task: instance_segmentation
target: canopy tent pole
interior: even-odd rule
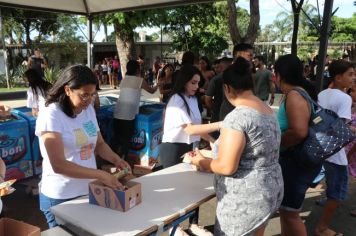
[[[2,12],[0,7],[0,27],[1,35],[0,33],[2,47],[3,51],[4,63],[5,73],[7,85],[7,88],[10,89],[9,74],[8,70],[7,53],[5,43],[4,31],[3,24]]]
[[[323,14],[323,18],[320,35],[321,35],[320,39],[320,43],[318,55],[317,71],[316,78],[317,85],[316,90],[317,88],[318,92],[322,90],[323,88],[323,76],[325,64],[325,59],[327,52],[328,41],[328,37],[330,29],[332,12],[333,4],[333,0],[325,0],[324,10]]]
[[[93,17],[92,15],[88,15],[87,18],[87,28],[88,33],[87,52],[87,65],[89,68],[93,68],[93,64],[92,51],[93,43],[92,26]]]

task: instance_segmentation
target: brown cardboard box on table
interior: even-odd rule
[[[141,203],[142,198],[141,197],[141,184],[133,181],[121,182],[128,188],[124,190],[116,190],[109,187],[98,181],[94,181],[89,184],[89,203],[92,204],[124,212]]]
[[[3,236],[30,236],[40,236],[40,228],[23,222],[8,218],[1,218],[0,221],[0,235]]]

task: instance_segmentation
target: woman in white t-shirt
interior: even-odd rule
[[[39,109],[40,110],[42,110],[45,105],[45,100],[46,94],[49,89],[51,85],[48,81],[44,80],[38,72],[37,70],[33,69],[27,69],[29,70],[25,71],[24,76],[27,80],[29,84],[29,88],[27,92],[27,106],[28,108],[32,108],[32,115],[34,116],[38,116]]]
[[[163,137],[160,149],[160,159],[163,169],[180,163],[182,160],[181,156],[186,153],[193,150],[193,145],[198,143],[201,137],[210,142],[216,141],[208,134],[213,132],[219,130],[219,122],[201,125],[201,120],[202,121],[197,99],[196,94],[199,88],[199,81],[203,78],[199,69],[192,65],[186,65],[182,66],[178,73],[176,83],[173,89],[172,95],[168,102],[165,113]],[[213,235],[197,225],[198,221],[198,210],[195,216],[190,219],[190,231],[197,235]],[[179,226],[177,229],[176,235],[187,235]]]
[[[201,137],[210,142],[214,142],[215,140],[207,134],[219,130],[219,122],[203,125],[201,125],[202,120],[197,98],[196,93],[199,88],[198,84],[202,76],[198,68],[191,65],[185,65],[180,69],[176,83],[173,89],[172,95],[167,105],[165,113],[164,129],[163,134],[162,143],[160,151],[160,159],[164,168],[177,164],[181,162],[181,156],[185,153],[193,150],[193,144],[199,142]]]
[[[36,135],[39,136],[40,150],[43,157],[43,171],[41,181],[39,185],[40,195],[40,209],[45,215],[49,227],[55,227],[57,224],[53,215],[50,211],[50,207],[80,196],[88,195],[88,184],[92,179],[97,179],[106,185],[113,188],[118,188],[122,186],[115,176],[101,170],[97,170],[94,153],[113,164],[118,168],[130,168],[130,166],[111,150],[104,141],[100,133],[94,109],[91,103],[96,95],[96,77],[88,67],[80,65],[76,65],[66,68],[48,93],[46,102],[46,106],[39,114],[36,125]]]

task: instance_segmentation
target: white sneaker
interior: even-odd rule
[[[178,226],[176,229],[174,236],[188,236],[190,235],[186,233],[182,228],[183,227]],[[171,233],[173,229],[173,228],[174,227],[170,228],[169,233],[170,236],[171,234]]]
[[[196,224],[191,224],[189,228],[189,231],[194,234],[200,236],[213,236],[213,234],[207,230],[203,228],[203,227]]]

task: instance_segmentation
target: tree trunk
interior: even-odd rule
[[[104,39],[106,43],[108,40],[108,34],[107,23],[105,22],[103,23],[104,31]]]
[[[350,59],[350,61],[356,61],[356,45],[354,44],[350,46],[349,46],[346,51],[347,51],[347,53]]]
[[[297,4],[296,0],[291,0],[291,4],[293,12],[293,20],[294,18],[293,25],[293,30],[291,48],[291,54],[296,55],[297,55],[297,41],[298,37],[299,23],[300,13],[303,3],[304,0],[300,0],[299,4],[298,2]]]
[[[26,20],[23,25],[25,29],[26,39],[26,45],[28,49],[31,43],[30,32],[30,26],[31,22],[28,20]]]
[[[116,45],[119,56],[122,74],[123,78],[126,73],[126,68],[127,62],[131,59],[136,59],[136,52],[134,40],[134,32],[133,34],[134,29],[130,30],[128,24],[123,25],[117,24],[119,23],[114,23],[114,26],[116,38]]]
[[[257,33],[258,33],[260,19],[259,8],[259,0],[250,0],[250,19],[246,35],[244,37],[242,40],[244,42],[253,45],[257,37]]]
[[[253,45],[257,37],[260,19],[259,8],[259,0],[250,0],[250,19],[246,35],[242,37],[237,26],[237,18],[235,0],[227,0],[228,16],[228,24],[231,38],[234,45],[238,44],[239,43],[248,43],[252,45]]]
[[[235,45],[240,42],[241,42],[241,36],[237,26],[237,12],[235,0],[227,0],[228,19],[228,25],[231,38],[232,41],[234,45]]]

